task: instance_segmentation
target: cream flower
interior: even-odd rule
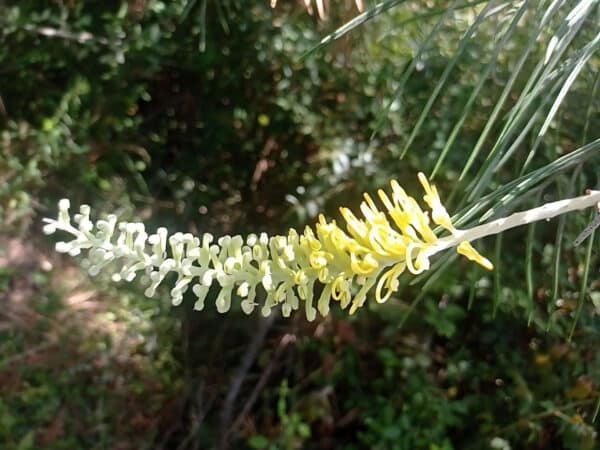
[[[194,309],[202,310],[211,285],[219,285],[219,290],[215,302],[218,312],[228,312],[234,299],[239,299],[242,310],[249,315],[258,304],[257,299],[262,299],[262,315],[269,315],[273,307],[279,306],[284,317],[303,306],[308,320],[315,320],[317,311],[324,316],[328,314],[332,299],[351,314],[364,305],[368,292],[375,286],[375,300],[380,303],[387,301],[399,288],[399,276],[407,270],[415,275],[429,269],[431,256],[454,245],[459,253],[491,270],[493,265],[475,250],[468,241],[456,239],[463,231],[455,229],[435,187],[431,185],[423,174],[419,173],[418,177],[425,191],[424,201],[431,208],[431,217],[393,179],[390,194],[380,190],[381,210],[367,193],[360,207],[362,219],[346,208],[339,208],[346,223],[346,231],[321,215],[314,229],[307,226],[301,234],[292,229],[284,236],[250,235],[244,239],[240,236],[223,236],[214,243],[210,234],[195,237],[188,233],[175,233],[169,237],[166,228],[159,228],[154,234],[148,234],[143,224],[120,222],[112,215],[94,224],[89,218],[90,208],[83,204],[71,223],[69,200],[60,200],[57,220],[45,219],[44,231],[49,234],[62,230],[75,237],[70,241],[56,243],[57,251],[77,255],[83,250],[88,250],[86,264],[91,275],[96,275],[112,261],[119,260],[122,266],[112,275],[115,281],[132,281],[140,271],[145,273],[148,286],[144,294],[152,297],[170,272],[176,273],[177,278],[170,292],[173,305],[179,305],[190,288],[196,298]],[[452,234],[440,240],[430,226],[431,221]],[[321,290],[315,303],[315,290]]]

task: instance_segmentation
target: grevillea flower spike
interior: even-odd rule
[[[574,199],[560,201],[467,230],[455,229],[435,187],[421,174],[417,175],[425,191],[424,200],[431,210],[431,216],[393,180],[390,195],[381,190],[377,193],[384,208],[380,210],[373,199],[366,193],[360,208],[363,217],[359,218],[347,208],[340,208],[347,231],[342,230],[334,221],[327,221],[321,214],[314,230],[307,226],[301,234],[291,228],[286,236],[268,236],[264,233],[246,236],[223,236],[216,240],[208,232],[198,238],[186,232],[169,235],[164,227],[149,235],[142,223],[118,222],[114,214],[94,224],[90,219],[90,207],[83,204],[71,223],[69,200],[60,200],[58,219],[45,219],[44,233],[51,234],[61,229],[75,238],[55,244],[57,251],[75,256],[85,249],[88,253],[84,263],[91,275],[96,275],[113,261],[119,260],[122,266],[111,277],[116,281],[132,281],[141,272],[142,282],[148,285],[145,294],[150,298],[171,271],[178,276],[170,293],[174,305],[181,304],[184,294],[190,287],[196,298],[194,308],[202,311],[210,286],[217,285],[216,309],[223,313],[229,311],[234,293],[241,299],[241,309],[249,315],[258,304],[256,300],[263,299],[261,313],[267,317],[275,306],[280,306],[284,317],[303,306],[307,319],[314,321],[317,311],[324,316],[329,313],[331,299],[337,301],[352,314],[363,305],[370,290],[375,286],[375,300],[381,303],[387,301],[398,288],[400,275],[407,270],[415,275],[429,269],[432,255],[456,246],[458,252],[491,271],[493,264],[474,249],[470,241],[514,227],[592,205],[600,200],[598,192]],[[431,227],[432,222],[450,234],[439,238]],[[314,298],[318,286],[322,286],[318,298]]]

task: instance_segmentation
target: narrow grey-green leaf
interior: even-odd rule
[[[580,317],[583,307],[586,293],[587,289],[587,280],[588,280],[591,257],[595,234],[595,230],[590,237],[587,244],[583,275],[581,281],[580,289],[577,306],[574,319],[568,336],[568,341],[571,341],[575,331],[577,323]],[[595,211],[590,219],[590,221],[595,213]]]
[[[503,232],[497,235],[496,239],[494,257],[494,292],[493,309],[492,316],[495,318],[501,299],[501,255]]]
[[[533,271],[532,257],[533,255],[533,244],[535,237],[535,222],[529,225],[528,229],[526,245],[525,270],[526,270],[527,298],[529,311],[528,312],[528,325],[530,324],[533,317],[535,305],[534,300]]]
[[[482,192],[490,183],[491,178],[509,158],[525,137],[524,128],[530,129],[535,122],[531,120],[542,116],[542,111],[551,98],[548,94],[548,86],[564,75],[574,63],[563,65],[562,57],[583,24],[583,19],[572,23],[570,19],[580,8],[576,5],[562,21],[555,34],[556,43],[550,53],[546,52],[545,58],[540,60],[531,75],[517,102],[513,108],[498,139],[489,153],[485,162],[468,189],[469,193],[468,200],[471,201],[480,196]],[[517,135],[516,139],[512,138]]]
[[[439,155],[430,177],[432,180],[440,168],[450,148],[453,144],[459,132],[482,88],[490,73],[495,66],[498,56],[508,43],[524,14],[528,10],[529,2],[525,0],[515,15],[509,27],[502,37],[495,46],[491,58],[486,66],[479,76],[479,80],[466,103],[460,116],[444,146]]]
[[[540,8],[540,12],[544,12],[544,17],[539,20],[535,20],[538,25],[534,29],[530,35],[527,43],[520,58],[511,72],[511,75],[494,107],[492,112],[484,127],[484,128],[468,158],[466,163],[459,177],[459,181],[463,180],[471,167],[482,148],[506,101],[515,84],[516,80],[529,56],[535,47],[542,32],[548,21],[553,15],[561,3],[561,0],[554,0],[550,6],[546,9]]]
[[[387,0],[379,3],[358,15],[322,39],[319,44],[318,44],[312,48],[302,56],[303,58],[327,45],[343,36],[364,23],[376,17],[380,14],[402,3],[406,2],[406,0]]]

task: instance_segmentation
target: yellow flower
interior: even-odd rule
[[[396,181],[392,179],[391,184],[392,192],[390,197],[382,190],[377,191],[386,212],[379,210],[372,198],[366,193],[360,207],[364,219],[357,218],[349,208],[340,208],[341,215],[345,220],[349,237],[333,222],[329,223],[321,216],[317,225],[317,235],[322,246],[311,254],[310,259],[317,258],[324,264],[319,266],[322,271],[327,261],[328,274],[333,281],[332,296],[337,300],[343,295],[342,307],[348,304],[349,289],[345,287],[343,294],[338,292],[339,281],[354,276],[362,280],[362,287],[351,303],[350,314],[354,313],[365,301],[365,286],[372,287],[376,282],[375,297],[376,301],[381,303],[387,301],[398,288],[399,284],[398,278],[406,269],[415,275],[429,269],[431,256],[440,250],[438,237],[430,227],[430,219],[427,213],[423,211],[415,199],[407,195]],[[418,177],[425,191],[424,201],[431,209],[432,221],[451,233],[457,232],[446,210],[442,204],[436,188],[432,186],[423,174],[419,173]],[[458,252],[477,262],[487,269],[492,269],[491,263],[480,255],[466,240],[459,245]],[[336,274],[343,274],[342,278],[336,278]],[[319,281],[326,282],[324,278],[319,276]],[[327,259],[326,254],[332,255]]]
[[[442,204],[439,195],[435,186],[430,185],[425,175],[421,171],[418,176],[418,177],[426,193],[426,194],[423,198],[432,211],[432,219],[436,224],[441,226],[452,233],[455,229],[445,208]]]
[[[488,270],[493,270],[493,264],[486,258],[480,255],[473,247],[468,241],[463,241],[458,245],[457,250],[458,253],[466,257],[470,260],[476,262]]]
[[[423,199],[431,210],[431,216],[392,179],[391,192],[377,191],[382,208],[366,193],[360,207],[362,219],[347,208],[339,208],[346,223],[346,230],[320,216],[315,228],[306,227],[301,235],[293,229],[285,236],[250,235],[245,239],[240,236],[223,236],[213,243],[213,236],[206,234],[197,239],[190,234],[175,233],[169,237],[166,229],[162,228],[152,235],[146,233],[142,224],[121,223],[116,226],[116,216],[109,216],[109,221],[98,221],[95,226],[89,219],[89,207],[84,205],[74,217],[77,228],[70,223],[69,201],[60,201],[58,220],[46,220],[45,232],[52,233],[59,229],[76,236],[71,242],[58,242],[57,250],[75,255],[82,250],[89,250],[89,273],[97,273],[112,260],[119,259],[123,268],[112,277],[116,280],[132,281],[138,271],[146,271],[149,285],[145,293],[151,297],[170,272],[175,272],[177,278],[171,293],[173,304],[180,304],[189,287],[197,298],[194,308],[201,310],[212,285],[217,284],[221,287],[215,301],[218,312],[227,312],[238,296],[244,313],[251,313],[257,305],[256,298],[264,298],[261,310],[264,315],[269,315],[273,307],[280,306],[283,315],[288,316],[303,303],[307,320],[315,320],[317,311],[323,316],[328,314],[332,298],[351,314],[364,305],[368,292],[375,286],[375,300],[380,303],[387,301],[399,287],[399,278],[406,270],[415,275],[429,269],[431,256],[455,245],[459,253],[491,270],[492,264],[478,253],[469,242],[460,238],[462,231],[455,229],[436,189],[420,172],[418,178],[425,192]],[[439,238],[430,226],[431,222],[450,232],[450,236]],[[315,288],[320,285],[320,292],[314,308]]]

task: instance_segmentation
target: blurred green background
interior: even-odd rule
[[[73,260],[53,253],[53,242],[41,235],[41,217],[55,217],[58,198],[91,205],[96,214],[117,213],[125,220],[143,220],[148,227],[217,235],[266,231],[275,235],[313,223],[319,213],[338,219],[338,206],[358,207],[363,192],[374,192],[393,178],[418,196],[416,172],[429,174],[461,227],[596,187],[600,139],[600,9],[598,1],[382,1],[331,1],[153,0],[1,1],[0,7],[0,449],[184,449],[231,448],[272,449],[590,449],[599,448],[600,322],[600,280],[596,236],[575,248],[572,242],[590,219],[587,212],[513,231],[476,244],[497,266],[491,274],[450,254],[440,257],[424,278],[404,277],[402,289],[383,306],[372,303],[352,317],[338,310],[309,324],[300,313],[290,319],[245,316],[238,308],[223,317],[210,307],[198,314],[189,303],[171,308],[167,292],[148,300],[139,286],[110,283],[110,274],[91,279]]]

